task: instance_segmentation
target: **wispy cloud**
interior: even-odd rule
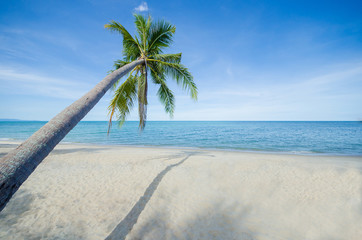
[[[147,2],[142,2],[139,6],[135,8],[135,10],[140,12],[144,12],[149,10]]]
[[[359,90],[362,83],[360,80],[362,76],[362,62],[355,62],[337,65],[319,66],[322,70],[312,73],[307,76],[298,76],[291,80],[289,76],[280,76],[276,73],[268,72],[267,74],[260,72],[247,73],[256,77],[270,79],[270,85],[267,81],[262,84],[241,82],[234,81],[229,84],[224,81],[215,89],[211,90],[201,86],[199,89],[199,100],[197,104],[193,104],[188,101],[188,96],[176,96],[177,102],[176,106],[175,119],[180,120],[292,120],[357,120],[361,117],[361,112],[359,104],[361,97]],[[241,76],[237,72],[236,76]],[[234,71],[238,72],[238,68]],[[275,81],[276,77],[279,81]]]
[[[72,81],[44,76],[35,73],[27,72],[19,72],[12,68],[8,67],[4,67],[0,66],[0,82],[4,86],[6,81],[6,88],[16,90],[17,94],[22,94],[58,98],[75,100],[82,96],[87,90],[90,90],[91,86],[86,85],[88,84],[83,84],[78,81]]]
[[[36,42],[41,41],[41,42],[58,46],[71,49],[71,50],[76,51],[78,47],[83,43],[77,39],[67,31],[62,30],[58,29],[55,31],[41,31],[33,29],[9,28],[0,26],[0,32],[6,36],[6,38],[0,38],[4,43],[5,41],[9,43],[13,42],[16,39],[20,39],[22,43],[25,39],[28,42]],[[9,44],[8,48],[11,45]]]

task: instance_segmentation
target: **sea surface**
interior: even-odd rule
[[[61,142],[118,145],[151,146],[218,149],[246,151],[306,154],[362,155],[362,122],[335,121],[333,122],[293,121],[148,121],[145,129],[141,134],[138,128],[138,122],[134,121],[126,122],[121,129],[115,122],[108,137],[107,134],[108,122],[102,121],[81,121]],[[1,121],[0,126],[0,140],[25,140],[46,123],[39,121]]]

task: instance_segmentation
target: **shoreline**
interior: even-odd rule
[[[128,144],[130,145],[122,144],[111,144],[93,143],[71,142],[61,142],[57,145],[74,145],[95,146],[118,147],[151,148],[167,149],[182,150],[197,150],[212,151],[229,152],[257,154],[285,155],[296,156],[313,156],[320,157],[318,156],[324,157],[322,156],[331,157],[355,157],[357,158],[362,157],[362,153],[360,154],[347,154],[339,153],[341,154],[335,153],[319,153],[309,152],[301,151],[303,152],[293,151],[284,152],[282,151],[279,152],[275,151],[269,151],[259,150],[261,151],[253,150],[246,150],[227,148],[208,148],[196,147],[176,146],[154,145],[136,145]],[[19,145],[27,139],[21,141],[21,140],[12,139],[8,140],[4,140],[0,139],[0,144],[17,144]]]

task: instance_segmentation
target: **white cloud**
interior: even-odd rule
[[[307,76],[300,76],[296,77],[287,75],[281,76],[273,72],[248,72],[243,76],[238,68],[231,68],[234,72],[235,76],[235,80],[227,83],[223,78],[216,88],[212,89],[204,87],[200,84],[199,91],[199,98],[198,103],[194,104],[188,100],[188,96],[182,97],[176,95],[176,103],[175,120],[259,120],[263,121],[278,120],[360,120],[362,115],[360,104],[362,97],[360,93],[362,74],[362,62],[358,62],[329,66],[319,66],[319,71],[311,73]],[[236,76],[248,79],[249,74],[255,78],[270,79],[270,81],[264,81],[260,83],[249,81],[237,81]],[[211,81],[216,82],[211,77]],[[225,69],[227,74],[228,68]]]
[[[47,32],[31,29],[26,29],[16,28],[14,29],[6,28],[1,29],[1,34],[4,34],[6,36],[0,38],[0,41],[4,44],[8,43],[8,46],[5,47],[9,49],[16,39],[21,39],[21,44],[27,49],[33,47],[33,43],[40,40],[47,43],[58,46],[68,48],[75,52],[82,43],[78,39],[74,38],[74,34],[70,34],[68,31],[64,31],[57,29],[57,31],[47,31]],[[16,46],[17,48],[20,46]]]
[[[10,90],[14,91],[16,90],[17,94],[25,95],[43,96],[57,98],[76,100],[89,90],[92,89],[90,85],[82,83],[78,81],[73,81],[51,77],[43,76],[36,73],[26,72],[21,72],[10,67],[0,66],[0,83],[4,86],[1,90],[5,91]]]
[[[141,12],[148,11],[149,9],[148,10],[148,6],[147,2],[142,2],[139,6],[135,8],[135,10]]]

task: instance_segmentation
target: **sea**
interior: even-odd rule
[[[82,121],[61,141],[65,143],[94,144],[102,145],[145,146],[212,149],[253,152],[257,152],[317,155],[347,155],[362,156],[362,123],[357,121],[148,121],[144,131],[140,133],[137,121],[128,121],[121,128],[114,122],[110,132],[107,136],[108,122],[104,121]],[[25,140],[46,123],[41,121],[0,121],[0,140]]]

